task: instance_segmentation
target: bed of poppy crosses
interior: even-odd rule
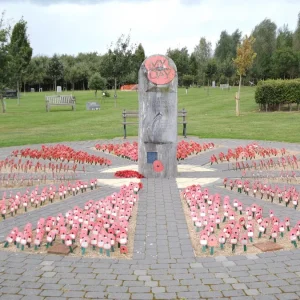
[[[138,161],[138,142],[129,143],[131,142],[126,142],[121,144],[111,144],[113,143],[105,144],[96,144],[95,147],[97,150],[110,153],[120,157],[128,159],[132,161]],[[183,160],[187,158],[192,155],[196,155],[199,153],[215,147],[214,143],[203,143],[202,145],[194,141],[190,141],[188,142],[184,141],[180,141],[177,146],[177,160]]]
[[[68,211],[64,215],[60,213],[56,216],[50,216],[46,218],[40,218],[35,226],[31,223],[26,224],[24,228],[20,229],[16,227],[12,228],[6,239],[4,246],[6,248],[14,246],[22,251],[26,248],[34,248],[34,251],[45,250],[57,243],[65,244],[69,249],[72,254],[76,246],[80,247],[82,255],[89,253],[95,255],[102,255],[111,256],[111,253],[118,252],[121,254],[128,254],[128,248],[129,222],[132,215],[133,209],[139,198],[138,194],[139,190],[143,187],[141,183],[130,183],[127,185],[123,185],[119,191],[99,200],[90,200],[85,203],[83,207],[76,206],[72,209]]]
[[[283,148],[279,150],[275,148],[264,147],[256,143],[252,143],[245,146],[239,146],[233,149],[229,149],[228,148],[227,153],[221,152],[217,155],[212,155],[210,159],[211,164],[218,163],[234,161],[241,160],[253,160],[257,158],[258,157],[264,158],[274,156],[278,156],[281,154],[282,156],[286,154],[286,150],[287,149]]]
[[[65,145],[58,144],[54,146],[41,145],[41,149],[37,149],[25,148],[20,150],[16,150],[12,152],[12,156],[19,157],[29,158],[34,159],[40,159],[58,161],[63,162],[65,161],[69,162],[71,161],[75,163],[85,164],[106,165],[111,165],[111,161],[105,158],[94,155],[91,155],[84,151],[77,151],[72,148]]]
[[[295,227],[291,227],[289,217],[282,220],[275,216],[271,209],[268,217],[263,218],[263,209],[255,203],[248,207],[244,207],[242,203],[238,199],[230,200],[229,196],[225,196],[222,200],[220,194],[210,194],[208,188],[203,188],[199,185],[193,185],[184,189],[181,194],[188,207],[189,212],[189,216],[193,222],[194,228],[198,235],[198,240],[202,248],[203,253],[208,251],[213,256],[217,247],[221,252],[229,246],[234,254],[238,247],[242,247],[243,251],[247,253],[247,248],[249,244],[259,240],[263,237],[276,243],[287,234],[291,243],[296,249],[297,245],[297,241],[300,241],[300,221],[298,221]]]

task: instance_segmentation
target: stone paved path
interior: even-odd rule
[[[19,252],[15,253],[0,250],[0,299],[124,299],[230,299],[235,300],[258,299],[300,299],[300,251],[296,250],[240,256],[196,258],[194,255],[179,195],[178,182],[183,180],[188,185],[190,179],[221,178],[208,186],[209,191],[240,198],[245,204],[253,203],[253,198],[220,188],[222,178],[236,176],[235,171],[228,171],[225,165],[213,166],[213,172],[182,172],[178,179],[163,180],[153,179],[143,180],[144,188],[140,194],[133,260],[102,259],[81,257],[67,257],[51,255],[33,255]],[[109,194],[117,189],[108,183],[93,192],[76,196],[64,202],[59,202],[32,212],[0,222],[0,242],[4,239],[8,231],[14,226],[22,226],[27,222],[35,222],[40,217],[65,212],[70,208],[94,197],[98,199]],[[208,167],[210,155],[230,147],[246,145],[249,141],[225,140],[199,140],[200,143],[213,141],[222,147],[185,160],[182,164]],[[96,144],[95,140],[90,142],[65,143],[74,148],[109,157],[112,161],[114,167],[132,165],[132,162],[97,152],[91,149]],[[280,217],[288,215],[293,223],[300,219],[300,212],[275,205],[256,199],[267,213],[271,206]],[[101,174],[101,167],[89,166],[83,178],[110,178],[110,174]],[[269,142],[264,142],[263,145],[300,151],[300,145]],[[5,158],[12,150],[21,147],[0,148],[0,159]],[[117,138],[110,142],[121,142]],[[0,190],[0,199],[3,191]]]

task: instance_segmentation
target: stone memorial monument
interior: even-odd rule
[[[86,105],[86,110],[100,110],[100,104],[97,102],[87,102]]]
[[[154,55],[147,58],[142,64],[139,71],[139,81],[138,85],[139,89],[139,150],[138,154],[139,170],[145,177],[151,178],[155,177],[162,178],[171,178],[177,176],[177,91],[178,78],[176,66],[172,60],[166,56],[162,55]]]
[[[57,93],[61,93],[62,91],[62,87],[61,86],[57,86]]]

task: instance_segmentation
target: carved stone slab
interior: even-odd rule
[[[273,242],[263,242],[259,243],[256,243],[252,245],[259,249],[263,252],[267,252],[274,251],[282,250],[283,248],[283,247]]]
[[[51,254],[68,255],[70,252],[70,248],[63,244],[56,244],[52,246],[48,249],[47,253]],[[72,246],[73,250],[78,246],[74,245]]]
[[[87,102],[86,105],[86,110],[100,110],[100,104],[97,102]]]

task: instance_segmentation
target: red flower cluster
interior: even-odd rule
[[[108,152],[115,155],[134,161],[138,160],[138,142],[129,143],[131,142],[127,142],[122,144],[96,144],[95,147],[96,149],[104,152]],[[203,151],[214,148],[214,143],[205,143],[202,145],[196,142],[192,141],[188,142],[184,141],[180,141],[177,146],[177,160],[183,160],[189,156],[195,154],[197,154]]]
[[[182,141],[178,143],[177,148],[177,160],[183,160],[187,158],[188,158],[188,156],[195,154],[197,154],[203,151],[214,148],[214,143],[205,143],[202,145],[196,142],[192,141],[188,142],[184,141]]]
[[[96,144],[95,147],[96,149],[104,152],[108,152],[115,155],[119,156],[123,158],[126,158],[133,161],[137,161],[138,159],[138,143],[133,141],[132,145],[129,141],[125,143],[119,144]]]
[[[125,170],[123,171],[117,171],[114,175],[115,177],[122,178],[146,178],[143,175],[136,171],[130,170]]]
[[[240,146],[234,149],[228,149],[227,154],[220,152],[217,157],[216,155],[212,155],[210,160],[211,164],[220,162],[229,161],[232,159],[238,160],[239,159],[255,159],[256,157],[257,156],[265,158],[265,157],[276,156],[280,153],[283,155],[286,153],[285,147],[279,150],[275,148],[271,148],[263,147],[255,143],[247,145],[246,147]]]
[[[27,148],[19,150],[12,151],[12,156],[16,156],[20,155],[22,157],[29,157],[33,159],[47,159],[51,160],[51,159],[64,161],[64,160],[77,162],[82,163],[106,165],[111,165],[111,161],[105,158],[100,157],[93,155],[88,154],[87,152],[81,151],[76,151],[70,147],[63,145],[58,144],[54,146],[41,145],[43,146],[40,150],[36,149]]]

